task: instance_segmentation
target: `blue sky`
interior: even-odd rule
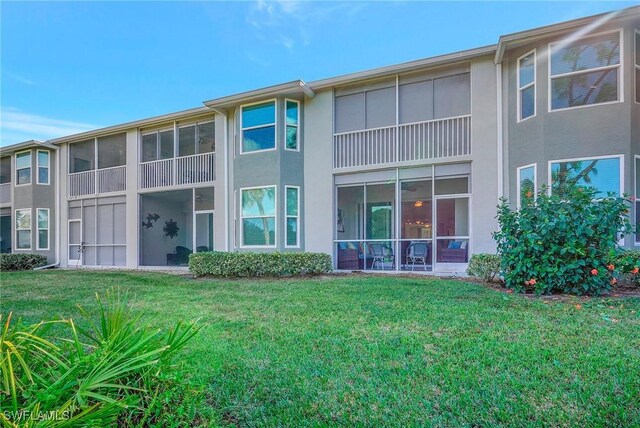
[[[347,2],[260,1],[256,2],[45,2],[1,2],[0,146],[32,139],[46,139],[199,106],[204,100],[301,78],[308,81],[495,43],[500,35],[630,6],[637,2],[372,2]]]

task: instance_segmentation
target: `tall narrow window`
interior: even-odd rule
[[[38,150],[37,153],[37,184],[50,184],[50,176],[49,172],[50,164],[50,151]]]
[[[16,237],[17,249],[24,250],[31,250],[31,209],[20,209],[15,211],[16,215]]]
[[[518,61],[518,120],[521,121],[530,117],[535,116],[536,90],[535,86],[536,78],[536,72],[535,68],[536,64],[536,54],[535,50],[519,58]]]
[[[550,162],[549,173],[549,181],[551,185],[550,189],[552,193],[562,196],[567,193],[570,188],[577,187],[590,187],[596,189],[598,196],[605,196],[609,193],[622,194],[621,183],[621,157],[610,157],[608,158],[593,158],[577,159],[564,161]]]
[[[635,30],[635,89],[635,101],[640,104],[640,30]]]
[[[268,187],[250,188],[241,190],[241,225],[242,223],[241,232],[242,236],[241,240],[242,246],[253,247],[274,247],[276,242],[276,186],[270,186]]]
[[[246,106],[243,106],[241,112],[242,133],[241,142],[241,152],[244,153],[275,149],[276,133],[276,106],[274,100],[269,102]]]
[[[534,201],[536,196],[536,163],[518,168],[517,175],[518,182],[517,183],[517,207],[519,208],[526,204]]]
[[[37,209],[37,222],[38,227],[37,246],[37,250],[49,250],[49,209]]]
[[[299,101],[286,100],[286,134],[285,149],[299,151]]]
[[[286,247],[299,247],[299,192],[299,187],[290,186],[286,186]]]
[[[16,185],[31,184],[31,165],[32,161],[31,156],[31,151],[25,151],[27,152],[16,153]]]
[[[0,158],[0,184],[10,183],[12,180],[12,175],[11,171],[12,169],[11,160],[11,156],[8,156]]]
[[[550,109],[555,110],[616,101],[620,100],[620,73],[621,67],[620,32],[615,32],[588,37],[568,44],[562,42],[550,45],[551,58],[550,71]]]

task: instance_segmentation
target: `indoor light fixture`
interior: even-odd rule
[[[421,207],[423,206],[423,202],[421,201],[416,201],[414,205],[416,207]]]

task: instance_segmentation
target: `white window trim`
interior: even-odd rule
[[[15,217],[14,216],[15,234],[15,251],[31,251],[32,247],[33,239],[33,211],[30,207],[25,209],[16,209],[14,213]],[[18,228],[17,219],[17,213],[21,211],[28,211],[30,218],[30,226],[28,229],[24,228]],[[24,231],[26,230],[30,231],[30,240],[28,248],[18,248],[18,231]]]
[[[50,185],[50,178],[51,180],[50,171],[50,160],[51,152],[47,150],[36,150],[36,166],[37,172],[36,176],[38,185]],[[40,168],[47,168],[47,182],[45,183],[40,182]],[[46,166],[44,165],[40,165],[40,161],[39,154],[42,153],[46,153],[47,157],[47,162]]]
[[[556,112],[576,109],[615,104],[624,102],[624,42],[622,30],[619,28],[614,30],[590,34],[575,40],[584,40],[602,35],[618,33],[619,40],[620,60],[617,65],[591,68],[591,69],[559,74],[551,76],[552,57],[551,53],[554,45],[561,43],[556,41],[548,44],[548,59],[547,63],[548,73],[548,112]],[[610,69],[618,68],[618,99],[613,101],[575,106],[552,109],[552,83],[553,79],[564,77],[577,74],[582,74]]]
[[[534,49],[521,56],[517,59],[517,123],[523,122],[536,116],[537,114],[537,109],[536,107],[537,101],[537,51],[538,50]],[[520,79],[520,61],[524,58],[528,56],[533,53],[533,81],[525,86],[521,86]],[[534,88],[533,110],[533,114],[526,118],[522,118],[522,110],[521,106],[522,100],[522,92],[530,87]]]
[[[164,132],[173,131],[175,135],[175,131],[173,127],[165,127],[167,128],[162,128],[152,131],[146,131],[140,133],[139,142],[139,162],[140,164],[160,161],[173,159],[175,156],[165,159],[157,159],[149,161],[142,161],[143,155],[143,147],[142,140],[144,136],[151,135],[156,135],[156,157],[160,154],[161,147],[160,138],[160,133]],[[177,138],[174,134],[174,146],[176,142]],[[175,146],[174,148],[174,156],[175,154]]]
[[[284,208],[285,214],[285,222],[284,226],[285,230],[285,248],[300,248],[300,186],[286,185],[285,188],[285,204]],[[297,215],[291,215],[287,213],[288,201],[287,199],[288,195],[287,189],[296,189],[297,193]],[[288,245],[287,226],[287,219],[294,219],[295,217],[297,226],[296,233],[296,245]]]
[[[278,141],[278,107],[277,98],[272,98],[274,99],[265,100],[241,105],[239,109],[240,139],[239,137],[240,153],[241,155],[259,153],[271,151],[276,151],[278,146],[277,139]],[[244,131],[267,127],[269,126],[274,126],[274,147],[272,148],[249,151],[244,151],[243,144],[243,137]],[[271,103],[272,101],[274,104],[274,122],[272,123],[243,128],[242,118],[243,108],[255,105]]]
[[[263,186],[258,186],[239,188],[239,210],[240,218],[239,222],[240,228],[240,237],[239,247],[242,249],[273,249],[277,247],[278,237],[278,199],[277,194],[278,186],[274,185],[267,185]],[[242,199],[243,191],[257,189],[265,189],[268,188],[274,188],[274,205],[275,211],[274,215],[264,216],[244,216],[242,210]],[[274,245],[244,245],[244,219],[249,219],[251,218],[274,218],[274,223],[275,227],[274,232]]]
[[[175,137],[177,145],[175,152],[177,153],[176,158],[180,157],[181,158],[203,154],[210,153],[215,153],[215,149],[211,152],[207,152],[201,153],[197,152],[197,145],[199,134],[198,126],[209,123],[214,123],[215,127],[215,120],[203,120],[205,121],[200,121],[185,123],[178,124],[177,128],[178,132]],[[194,154],[181,156],[179,154],[179,129],[194,126]],[[158,137],[158,148],[160,143],[159,136]],[[214,141],[215,139],[215,133],[214,135]]]
[[[37,216],[36,221],[36,228],[37,232],[36,237],[36,246],[37,250],[44,251],[48,251],[50,248],[49,244],[50,242],[50,208],[37,208],[36,211]],[[47,228],[40,228],[39,223],[39,217],[40,211],[47,211]],[[40,231],[45,230],[47,231],[47,247],[40,247]]]
[[[300,136],[300,109],[301,103],[297,100],[284,98],[284,150],[294,152],[300,152],[301,141]],[[287,122],[287,102],[295,103],[297,106],[297,120],[296,125],[289,125]],[[295,126],[297,134],[297,144],[295,149],[291,149],[287,148],[287,129],[289,126],[293,127]]]
[[[639,47],[638,44],[640,40],[640,29],[635,29],[634,32],[634,53],[637,52]],[[634,72],[639,74],[640,70],[640,58],[634,58]],[[635,103],[640,104],[640,99],[637,98],[634,93]],[[633,85],[637,86],[638,84],[634,74],[632,81],[637,82]],[[635,92],[637,93],[639,88],[635,87]]]
[[[15,163],[14,167],[15,181],[15,187],[27,186],[32,184],[33,180],[33,165],[32,152],[30,149],[22,151],[15,153]],[[18,172],[27,168],[31,171],[29,175],[30,178],[28,183],[24,183],[20,184],[18,179],[19,175]],[[17,168],[18,156],[25,153],[28,153],[29,167]]]
[[[526,165],[517,168],[517,181],[516,186],[517,190],[516,199],[516,203],[517,209],[521,209],[521,171],[529,168],[533,167],[534,175],[534,194],[533,192],[534,203],[537,198],[537,191],[538,187],[537,178],[537,163],[534,163]]]
[[[547,178],[548,188],[547,192],[550,197],[552,194],[552,164],[557,163],[573,162],[582,161],[587,161],[603,159],[612,159],[617,158],[619,161],[619,174],[620,182],[619,195],[623,195],[624,191],[624,154],[618,154],[616,155],[605,155],[601,156],[581,157],[567,159],[551,160],[548,161],[548,173]]]

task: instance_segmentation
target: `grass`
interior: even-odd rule
[[[135,306],[156,318],[158,325],[199,318],[207,325],[184,350],[179,369],[183,386],[179,393],[185,404],[174,409],[171,422],[190,421],[195,425],[282,426],[365,425],[410,426],[640,426],[640,298],[542,300],[507,294],[455,280],[354,276],[297,280],[197,280],[157,273],[68,271],[47,271],[2,274],[0,308],[30,322],[56,317],[78,317],[77,304],[91,307],[95,294],[114,284],[137,294]]]

